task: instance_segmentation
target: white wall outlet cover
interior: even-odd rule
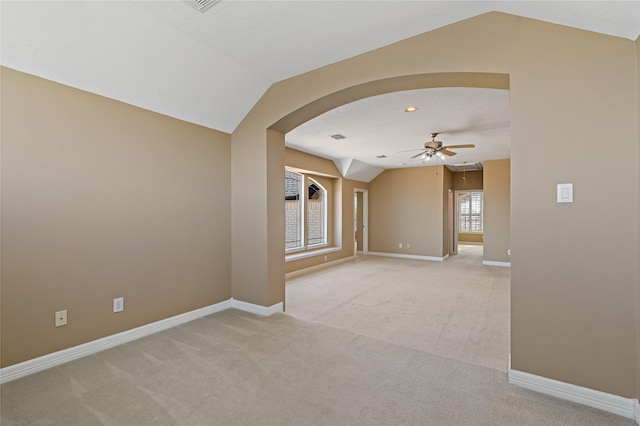
[[[59,311],[55,312],[55,327],[58,327],[63,326],[67,324],[67,311],[65,310],[61,310],[63,311]]]
[[[573,203],[573,183],[568,183],[566,184],[557,184],[557,203]]]

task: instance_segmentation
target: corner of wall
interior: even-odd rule
[[[637,91],[636,103],[637,123],[637,160],[636,164],[637,186],[637,211],[636,217],[638,217],[636,248],[636,259],[640,251],[640,36],[635,40],[636,50],[636,55]],[[637,298],[636,309],[636,357],[637,361],[636,372],[636,398],[640,401],[640,262],[636,263],[637,271],[637,283],[636,294]],[[640,406],[636,400],[636,422],[640,425]]]

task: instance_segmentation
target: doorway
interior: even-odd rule
[[[354,188],[354,255],[360,254],[364,255],[368,255],[368,190],[364,189]]]

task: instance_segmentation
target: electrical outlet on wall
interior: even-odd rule
[[[408,242],[406,245],[407,250],[408,249],[410,249],[410,245]]]
[[[63,311],[59,311],[55,312],[55,327],[58,327],[67,325],[67,310],[61,310]]]
[[[399,248],[403,248],[403,243],[399,243]]]

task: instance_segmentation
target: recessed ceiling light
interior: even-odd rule
[[[346,136],[345,136],[341,134],[333,134],[335,135],[331,135],[331,139],[332,138],[336,140],[346,139]]]
[[[416,107],[409,107],[405,109],[405,112],[415,112],[420,108]]]

